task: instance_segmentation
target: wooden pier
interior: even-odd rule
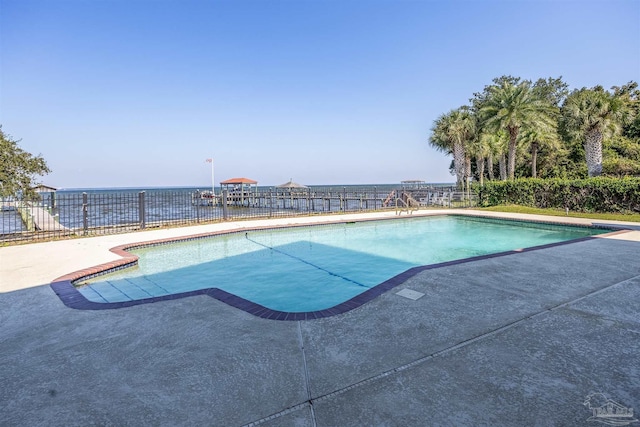
[[[50,214],[48,210],[43,207],[34,205],[30,202],[16,201],[11,202],[5,202],[3,206],[13,207],[19,214],[28,232],[29,231],[61,231],[68,230],[68,228],[60,224],[57,218]]]

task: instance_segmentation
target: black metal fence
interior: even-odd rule
[[[410,211],[424,207],[472,207],[476,199],[449,186],[424,185],[420,187],[387,186],[359,186],[294,188],[288,189],[263,187],[238,191],[222,191],[215,193],[190,189],[176,190],[143,190],[116,191],[102,190],[82,192],[67,191],[54,193],[41,193],[37,200],[23,200],[16,198],[0,199],[0,242],[14,242],[79,236],[109,234],[143,229],[253,218],[271,218],[346,212],[363,212],[389,209]]]

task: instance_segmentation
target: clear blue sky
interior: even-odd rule
[[[206,158],[214,157],[216,182],[236,176],[248,176],[263,185],[276,185],[290,179],[307,184],[346,184],[395,183],[408,178],[451,183],[448,157],[431,149],[427,142],[433,122],[440,114],[467,103],[472,94],[503,74],[532,79],[562,76],[572,89],[600,84],[606,88],[640,79],[640,0],[473,1],[309,0],[272,1],[112,0],[0,0],[0,125],[28,151],[43,155],[53,171],[42,182],[60,187],[206,186],[212,181]]]

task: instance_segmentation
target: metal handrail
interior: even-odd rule
[[[412,203],[408,203],[403,200],[400,198],[395,198],[395,203],[396,215],[401,215],[402,211],[406,211],[408,213],[406,214],[411,214],[419,209],[419,205],[412,205]],[[404,207],[397,205],[399,201]],[[415,202],[416,201],[412,198],[409,199]]]

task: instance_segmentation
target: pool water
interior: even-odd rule
[[[80,283],[78,289],[88,300],[96,302],[118,302],[144,299],[210,288],[218,288],[271,309],[289,312],[315,311],[333,307],[413,267],[565,241],[603,233],[607,230],[456,216],[441,216],[392,220],[374,221],[243,232],[138,249],[128,251],[139,256],[138,266],[93,278]]]

